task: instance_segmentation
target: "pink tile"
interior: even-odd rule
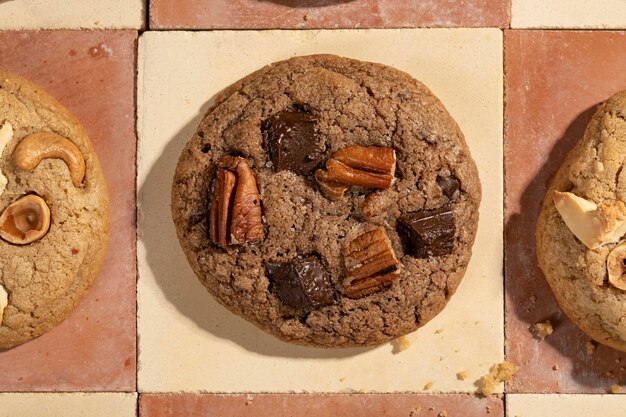
[[[158,29],[178,29],[183,28],[204,29],[311,28],[356,28],[439,27],[508,27],[510,19],[510,0],[422,0],[418,1],[402,0],[227,0],[150,0],[150,27]]]
[[[505,197],[506,287],[506,319],[507,359],[522,365],[508,392],[556,392],[589,393],[607,392],[612,384],[626,383],[626,354],[601,346],[592,354],[587,353],[586,344],[590,339],[574,326],[559,309],[536,261],[534,240],[536,221],[548,181],[562,162],[566,153],[581,136],[595,106],[619,90],[626,89],[626,32],[507,31],[505,37],[505,151],[506,193]],[[533,339],[529,329],[532,324],[550,319],[556,331],[542,342]]]
[[[142,395],[140,398],[139,417],[197,416],[210,417],[242,417],[246,416],[267,417],[305,416],[310,417],[344,416],[377,417],[435,417],[439,416],[456,417],[476,417],[481,416],[504,417],[503,402],[495,397],[481,398],[471,395],[431,395],[409,394],[322,394],[311,395],[289,394],[227,395],[201,394],[164,394],[160,395]]]
[[[88,131],[102,164],[111,199],[111,235],[108,254],[101,272],[88,296],[64,323],[38,339],[8,351],[0,352],[0,391],[134,391],[136,384],[136,337],[135,152],[136,148],[134,98],[135,78],[135,47],[138,34],[134,31],[43,31],[39,32],[0,32],[0,68],[28,78],[47,90],[79,118]]]

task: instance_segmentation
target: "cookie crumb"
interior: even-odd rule
[[[448,415],[449,414],[445,411],[441,411],[438,415],[438,417],[447,417]]]
[[[467,378],[467,372],[465,371],[461,371],[457,373],[456,376],[458,380],[463,381]]]
[[[597,345],[596,342],[592,341],[588,341],[585,346],[586,348],[586,350],[589,355],[593,354],[595,350]]]
[[[544,322],[540,322],[536,323],[532,326],[532,332],[534,337],[539,340],[544,340],[545,338],[553,333],[553,328],[549,319]]]
[[[486,406],[486,412],[487,414],[491,414],[491,408],[490,406]]]
[[[621,386],[617,384],[613,384],[610,389],[610,392],[613,394],[619,394],[621,391]]]
[[[419,406],[415,408],[410,412],[409,417],[414,417],[418,416],[421,412],[421,406],[420,408]]]
[[[433,384],[433,383],[434,382],[430,381],[428,382],[424,385],[423,390],[430,390],[432,388]]]
[[[512,378],[519,368],[509,361],[506,361],[501,363],[491,366],[489,373],[481,378],[476,384],[478,387],[478,392],[483,394],[485,396],[490,396],[501,382],[509,382]]]
[[[558,364],[554,364],[552,368],[554,371],[558,371],[560,368]]]
[[[409,340],[406,336],[402,336],[398,338],[397,338],[392,341],[393,351],[392,349],[392,354],[397,354],[402,352],[406,350],[411,346],[411,342]]]
[[[443,328],[439,328],[435,330],[435,334],[439,334],[443,332],[444,330]]]
[[[305,21],[309,21],[310,17],[308,14],[306,14],[303,16],[303,20]]]

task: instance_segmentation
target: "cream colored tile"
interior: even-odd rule
[[[0,0],[0,29],[76,29],[81,28],[94,29],[117,28],[128,28],[139,29],[145,26],[145,0]]]
[[[626,28],[626,1],[622,0],[512,0],[511,19],[511,27],[516,28]]]
[[[0,395],[0,417],[113,417],[135,417],[137,406],[137,393],[64,393],[60,394],[44,393],[5,393]]]
[[[553,394],[549,395],[535,394],[507,394],[506,399],[506,403],[507,417],[553,417],[557,416],[578,417],[624,417],[626,408],[626,395],[581,395]]]
[[[474,382],[494,363],[503,359],[502,221],[502,34],[498,29],[471,30],[399,30],[195,32],[149,32],[141,36],[139,47],[138,133],[139,269],[139,385],[141,391],[278,392],[421,391],[427,382],[433,382],[430,392],[474,392]],[[444,312],[422,329],[410,335],[411,348],[395,356],[389,344],[373,349],[323,350],[289,345],[272,338],[218,305],[197,281],[179,248],[169,210],[171,180],[182,145],[191,137],[212,96],[239,78],[268,63],[296,55],[324,52],[389,64],[410,73],[427,84],[438,95],[461,126],[480,171],[484,194],[475,253],[464,281]],[[467,381],[458,381],[455,373],[464,370],[468,373]]]

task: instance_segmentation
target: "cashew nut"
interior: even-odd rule
[[[8,294],[2,285],[0,285],[0,326],[2,322],[4,310],[8,304]]]
[[[29,135],[20,141],[14,153],[14,158],[18,167],[24,170],[31,172],[35,169],[42,160],[50,158],[61,159],[65,162],[69,169],[72,182],[76,187],[80,187],[85,175],[85,162],[82,154],[78,148],[68,139],[54,133],[48,132],[41,132]]]
[[[50,216],[50,209],[44,200],[40,197],[36,195],[27,195],[8,206],[0,216],[0,237],[10,243],[17,245],[27,245],[42,238],[48,231],[51,223]]]
[[[626,290],[626,242],[624,242],[614,248],[609,254],[607,260],[607,268],[609,281],[613,286],[622,290]]]
[[[0,158],[4,150],[4,149],[13,136],[13,129],[11,123],[5,122],[0,128]],[[5,191],[8,181],[5,175],[0,171],[0,196]]]

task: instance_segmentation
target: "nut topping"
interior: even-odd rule
[[[553,191],[552,197],[555,205],[565,223],[575,236],[591,250],[607,244],[617,242],[626,232],[626,205],[623,201],[611,200],[605,200],[599,205],[568,192]]]
[[[624,242],[614,248],[609,254],[607,260],[608,281],[615,287],[622,290],[626,290],[626,242]]]
[[[72,182],[75,187],[80,187],[85,175],[85,162],[82,154],[76,145],[68,139],[57,134],[49,132],[42,132],[29,135],[20,141],[14,152],[14,158],[18,167],[24,170],[31,172],[36,168],[43,159],[61,159],[65,162],[69,169]]]
[[[400,264],[396,257],[390,242],[383,228],[380,227],[362,234],[347,244],[343,251],[347,276],[343,282],[343,293],[350,298],[360,298],[378,291],[391,285],[400,275]]]
[[[334,152],[326,162],[326,170],[319,169],[315,173],[315,177],[319,184],[321,190],[328,199],[335,200],[340,199],[350,186],[359,186],[371,188],[389,188],[394,182],[395,167],[396,161],[395,150],[391,148],[376,147],[351,146]]]
[[[0,326],[2,322],[4,310],[8,304],[8,294],[4,287],[0,284]]]
[[[17,245],[26,245],[41,239],[48,232],[50,225],[50,211],[48,206],[44,200],[40,197],[35,195],[28,195],[18,200],[6,208],[0,217],[0,237],[10,243]]]
[[[261,202],[254,173],[243,157],[224,156],[219,161],[210,212],[210,239],[216,244],[224,247],[264,239],[264,230],[262,222]]]
[[[11,123],[5,122],[0,128],[0,157],[1,159],[4,149],[8,143],[13,137],[13,129]],[[5,191],[8,181],[5,175],[0,171],[0,196]]]

